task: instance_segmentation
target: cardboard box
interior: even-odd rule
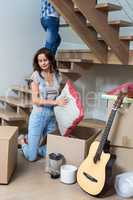
[[[18,128],[13,126],[0,126],[0,184],[7,184],[9,181],[15,169],[17,162],[17,140]]]
[[[133,148],[127,148],[121,147],[111,146],[111,152],[115,154],[117,156],[116,160],[114,164],[114,168],[113,170],[114,174],[116,174],[129,171],[133,171],[133,163],[132,158],[133,152]]]
[[[133,104],[128,104],[124,103],[123,106],[123,108],[117,111],[116,116],[115,118],[109,134],[109,140],[110,140],[112,145],[126,147],[133,147]],[[108,116],[111,111],[114,101],[109,100],[108,105]]]
[[[51,153],[60,153],[64,155],[66,162],[66,163],[71,164],[75,164],[73,165],[79,166],[88,154],[89,149],[90,145],[95,139],[101,129],[97,129],[85,127],[77,127],[74,131],[72,137],[65,137],[52,133],[54,134],[49,134],[47,138],[47,156]]]

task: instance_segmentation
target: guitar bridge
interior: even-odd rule
[[[85,176],[90,180],[93,182],[97,182],[99,181],[87,173],[85,172],[83,172],[84,176]]]

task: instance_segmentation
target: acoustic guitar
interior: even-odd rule
[[[118,109],[121,105],[125,96],[126,96],[126,93],[123,93],[121,91],[113,105],[107,124],[104,130],[103,131],[102,136],[100,142],[98,141],[94,141],[91,145],[89,151],[89,153],[87,157],[80,166],[77,173],[77,181],[81,188],[88,193],[93,196],[101,197],[107,190],[108,189],[112,179],[112,167],[114,162],[116,158],[116,156],[110,153],[110,143],[107,139],[115,116]]]

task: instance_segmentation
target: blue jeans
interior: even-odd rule
[[[45,145],[41,146],[38,145],[40,145],[40,141],[42,138],[43,137],[49,133],[54,132],[52,131],[56,130],[57,126],[53,110],[53,107],[44,107],[43,106],[42,111],[34,111],[34,109],[33,109],[29,119],[28,136],[28,144],[23,144],[22,146],[22,150],[26,159],[30,161],[34,161],[36,160],[38,155],[42,156],[43,158],[46,154],[46,147]]]
[[[59,34],[59,18],[55,17],[47,17],[45,18],[41,18],[41,22],[42,26],[46,32],[46,34],[45,47],[49,49],[51,52],[52,53],[55,55],[58,47],[59,46],[61,42],[61,38]]]

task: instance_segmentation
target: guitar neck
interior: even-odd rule
[[[116,111],[117,113],[118,107],[119,109],[121,105],[126,94],[126,92],[120,92],[120,93],[117,98],[114,104],[113,105],[113,109],[112,107],[111,113],[108,120],[106,127],[104,130],[101,140],[98,147],[97,151],[95,155],[94,160],[95,164],[98,160],[100,160],[101,155],[104,148],[109,134],[113,121],[115,117]]]
[[[106,128],[105,128],[102,136],[101,141],[98,148],[98,152],[100,153],[100,156],[107,140],[111,127],[116,114],[117,109],[113,108],[112,109],[112,110],[107,123]]]

